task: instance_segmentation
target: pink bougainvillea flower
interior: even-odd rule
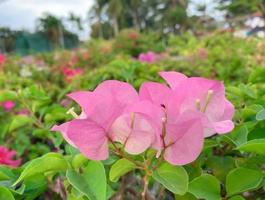
[[[12,150],[8,150],[6,147],[2,146],[0,146],[0,165],[4,165],[12,167],[17,167],[21,164],[21,160],[13,160],[14,156],[16,155],[16,151]]]
[[[4,64],[6,60],[6,56],[0,53],[0,66]]]
[[[90,54],[88,50],[87,52],[83,52],[82,57],[84,60],[88,60],[90,58]]]
[[[174,165],[184,165],[194,161],[199,155],[202,149],[203,145],[204,136],[209,136],[215,133],[225,133],[233,128],[233,123],[231,120],[234,113],[233,105],[225,98],[224,86],[221,82],[200,78],[189,78],[180,73],[174,72],[161,72],[160,74],[168,83],[170,88],[166,85],[160,83],[148,82],[143,83],[140,88],[139,95],[130,84],[118,81],[105,81],[99,85],[94,91],[80,91],[69,94],[68,96],[79,104],[82,110],[79,116],[71,109],[68,111],[76,118],[73,120],[52,128],[53,131],[60,131],[68,143],[77,148],[85,155],[89,158],[95,160],[103,160],[107,159],[109,154],[108,145],[111,142],[116,149],[115,141],[121,143],[125,151],[131,154],[139,154],[151,147],[157,150],[157,157],[161,155],[170,163]]]
[[[139,61],[143,63],[145,62],[148,63],[154,63],[156,61],[157,57],[157,55],[153,52],[150,51],[146,53],[141,53],[138,58]]]
[[[70,99],[64,98],[66,99],[62,99],[60,102],[61,105],[66,108],[70,105],[72,101]]]
[[[202,60],[204,60],[208,58],[208,53],[207,49],[203,48],[199,48],[201,49],[198,49],[197,53],[198,57]]]
[[[30,111],[27,109],[25,108],[20,110],[16,113],[19,115],[23,115],[28,116],[30,115]]]
[[[141,100],[148,100],[160,107],[163,112],[163,117],[157,115],[159,119],[161,124],[160,129],[160,144],[163,144],[157,151],[162,151],[165,159],[172,164],[177,165],[184,165],[193,161],[198,157],[201,151],[203,144],[203,137],[202,120],[203,116],[197,111],[189,111],[182,113],[179,112],[180,108],[180,102],[175,92],[171,90],[166,86],[162,84],[156,83],[149,82],[142,84],[139,95]]]
[[[173,71],[169,72],[160,72],[159,75],[168,83],[171,88],[172,89],[176,89],[177,86],[183,81],[188,78],[187,76],[181,73]]]
[[[137,39],[141,36],[136,32],[130,32],[129,34],[128,32],[128,37],[133,40]]]
[[[181,113],[189,110],[193,111],[198,110],[202,113],[207,117],[204,121],[204,133],[206,137],[210,136],[216,133],[221,134],[227,133],[231,131],[234,127],[232,120],[234,113],[234,107],[225,97],[225,89],[223,83],[219,81],[211,80],[203,78],[195,77],[188,78],[184,75],[180,73],[174,72],[161,72],[160,74],[167,82],[170,86],[176,93],[178,96],[178,101],[181,102],[179,112]]]
[[[77,68],[73,69],[68,67],[64,67],[63,70],[62,70],[65,77],[66,82],[71,82],[76,76],[81,75],[83,74],[83,70],[81,68]]]
[[[59,126],[54,126],[52,130],[56,131],[60,131],[68,142],[79,149],[81,152],[89,158],[95,160],[104,160],[108,158],[108,141],[112,141],[112,138],[109,137],[111,127],[113,123],[122,113],[125,107],[138,100],[138,95],[132,86],[126,83],[117,81],[105,81],[99,85],[93,92],[79,92],[68,95],[75,100],[82,108],[83,115],[84,119],[75,119],[69,122],[67,122]]]
[[[13,101],[9,100],[7,101],[5,101],[1,103],[3,108],[4,108],[5,113],[6,112],[10,112],[15,106],[15,103]]]

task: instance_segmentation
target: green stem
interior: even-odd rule
[[[141,200],[146,200],[146,196],[148,189],[149,177],[150,176],[146,173],[144,177],[143,178],[143,190],[141,194]]]
[[[123,158],[128,160],[129,161],[133,163],[140,169],[144,169],[144,165],[141,163],[134,160],[128,156],[122,151],[121,150],[121,149],[117,147],[115,143],[109,138],[109,140],[113,146],[115,150],[115,153]]]
[[[44,127],[42,123],[35,115],[33,111],[24,100],[23,98],[24,97],[20,98],[20,101],[26,108],[30,113],[31,116],[34,120],[34,124],[39,128],[44,128]]]

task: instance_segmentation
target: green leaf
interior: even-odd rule
[[[248,132],[248,130],[246,126],[242,126],[238,128],[237,128],[230,134],[226,135],[226,137],[227,137],[237,146],[242,144],[246,142],[247,142]]]
[[[260,121],[265,120],[265,109],[263,109],[259,111],[256,116],[256,120]]]
[[[197,177],[201,175],[203,171],[201,167],[201,161],[200,163],[199,158],[197,161],[192,163],[192,164],[185,165],[184,167],[188,174],[189,178],[190,181]]]
[[[136,165],[130,161],[127,161],[129,160],[122,158],[124,159],[121,159],[114,163],[111,168],[109,174],[109,179],[113,182],[117,182],[121,176],[122,176],[130,171],[135,169],[136,167]]]
[[[9,100],[15,100],[17,99],[17,95],[16,92],[7,90],[3,90],[5,91],[0,91],[0,102],[6,101]]]
[[[50,132],[48,131],[50,130],[44,129],[36,129],[38,128],[34,129],[32,132],[32,135],[37,138],[47,138]]]
[[[212,147],[218,146],[218,144],[216,140],[209,139],[205,139],[204,144],[204,149],[203,147],[204,150],[214,148]]]
[[[265,69],[263,68],[258,68],[254,70],[253,70],[250,75],[249,78],[249,82],[255,83],[260,82],[264,82],[265,80]]]
[[[261,170],[259,169],[262,168],[262,166],[265,162],[265,158],[264,156],[260,156],[258,155],[256,156],[246,157],[236,158],[236,166],[239,167],[248,168],[257,170]]]
[[[83,167],[83,172],[80,174],[78,173],[74,170],[68,170],[66,174],[66,176],[69,182],[72,186],[91,200],[105,200],[106,198],[107,184],[104,166],[101,162],[95,161],[89,161],[88,165],[84,168]]]
[[[8,180],[14,177],[15,176],[10,168],[4,166],[0,166],[0,181],[7,180]]]
[[[25,168],[17,180],[13,185],[15,185],[21,181],[27,178],[37,174],[42,174],[48,172],[53,172],[64,171],[68,168],[68,164],[67,162],[61,154],[53,153],[48,153],[39,158],[32,160]]]
[[[47,181],[45,176],[40,174],[37,174],[37,175],[29,177],[29,178],[25,180],[24,185],[25,183],[25,188],[23,194],[23,195],[27,197],[27,199],[34,199],[40,195],[46,190],[47,186]]]
[[[170,163],[163,162],[153,173],[153,178],[160,183],[165,187],[172,192],[176,194],[183,195],[187,192],[188,188],[188,175],[184,168],[180,166],[175,166],[168,164]]]
[[[116,192],[112,189],[110,185],[107,185],[107,191],[106,196],[107,194],[107,199],[111,199],[112,196],[114,196]]]
[[[248,142],[241,145],[242,146],[237,147],[237,150],[243,151],[251,153],[257,153],[255,154],[265,155],[265,139],[256,139],[254,140],[248,141]]]
[[[256,116],[257,113],[261,110],[263,110],[263,106],[258,104],[254,104],[249,106],[248,106],[243,109],[242,110],[242,115],[244,119],[250,119]]]
[[[11,132],[17,129],[29,124],[32,121],[31,118],[28,117],[24,115],[18,115],[14,116],[11,123],[9,127],[9,132]]]
[[[207,174],[204,174],[199,177],[196,178],[189,183],[189,192],[199,199],[213,200],[217,200],[221,199],[220,192],[220,183],[218,179],[211,175]]]
[[[29,99],[36,100],[48,100],[49,98],[46,94],[43,89],[35,85],[32,85],[32,86],[25,88],[22,92],[22,96]]]
[[[70,116],[66,114],[67,112],[67,110],[59,105],[53,105],[53,107],[49,108],[49,110],[45,115],[44,117],[44,121],[47,123],[51,123],[51,122],[53,123],[59,121],[65,120]]]
[[[15,199],[11,192],[6,188],[2,186],[0,186],[0,200],[15,200]]]
[[[82,154],[79,154],[75,155],[72,161],[72,164],[73,168],[77,169],[78,168],[79,168],[84,165],[84,164],[88,162],[88,158],[87,158]]]
[[[258,97],[257,94],[257,90],[256,85],[248,85],[240,84],[239,87],[244,94],[248,97],[255,99]]]
[[[216,156],[212,156],[208,158],[205,164],[206,164],[207,168],[208,169],[212,171],[214,176],[220,180],[223,181],[225,181],[225,179],[230,170],[234,169],[235,167],[235,162],[233,157],[227,156],[222,157]]]
[[[189,193],[184,194],[186,195],[179,195],[175,194],[175,200],[197,200],[197,198],[193,195]]]
[[[115,163],[119,158],[117,155],[113,154],[114,155],[110,155],[109,158],[101,162],[104,164],[104,166],[109,165],[111,165]]]
[[[256,189],[261,184],[263,177],[262,173],[259,171],[250,169],[242,168],[238,168],[231,171],[230,172],[227,176],[226,181],[226,185],[227,195],[230,196],[244,192],[252,189]]]
[[[261,123],[253,129],[248,135],[248,141],[249,141],[257,139],[265,139],[265,133],[264,135],[265,130],[265,127],[262,127],[262,123]]]
[[[245,200],[245,198],[241,197],[243,196],[238,195],[234,196],[228,199],[231,200]]]

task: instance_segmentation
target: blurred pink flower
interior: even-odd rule
[[[16,155],[16,151],[12,150],[8,150],[6,147],[2,146],[0,146],[0,165],[4,165],[12,167],[18,167],[21,163],[21,159],[17,160],[13,160],[14,156]]]
[[[0,53],[0,66],[4,64],[6,60],[6,56],[5,55]]]
[[[21,63],[25,65],[30,65],[34,64],[35,58],[32,56],[25,56],[27,57],[23,57],[21,60]]]
[[[128,37],[133,40],[137,39],[141,36],[136,32],[130,32],[129,34],[128,32]]]
[[[208,53],[207,49],[203,48],[199,48],[201,49],[198,49],[197,54],[200,59],[204,60],[208,58]]]
[[[62,70],[65,77],[65,79],[67,82],[71,82],[76,76],[81,75],[83,74],[83,70],[81,68],[77,68],[73,69],[69,67],[64,67],[63,70]]]
[[[87,52],[83,52],[82,57],[84,60],[88,60],[90,56],[90,54],[88,50]]]
[[[30,111],[25,108],[20,110],[16,113],[19,115],[23,115],[28,116],[30,115]]]
[[[15,107],[15,103],[13,101],[9,100],[7,101],[2,102],[2,107],[3,107],[5,112],[9,112]]]
[[[138,58],[139,61],[143,63],[145,62],[148,63],[153,63],[155,62],[157,58],[157,54],[156,54],[153,52],[150,51],[146,53],[141,53]]]
[[[71,104],[71,100],[69,99],[62,99],[60,102],[60,104],[66,108]]]

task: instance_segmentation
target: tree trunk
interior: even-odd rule
[[[114,16],[113,21],[114,35],[117,36],[119,32],[119,27],[117,17],[115,17]]]
[[[134,12],[132,12],[133,21],[134,27],[136,30],[140,31],[141,27],[140,24],[139,15],[138,17],[138,12],[136,11]]]

